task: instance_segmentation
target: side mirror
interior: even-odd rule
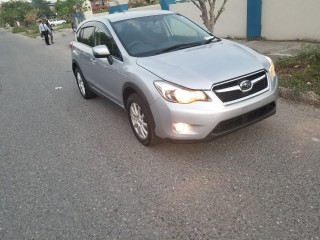
[[[107,46],[105,45],[100,45],[98,46],[92,48],[94,49],[92,49],[94,57],[99,58],[107,58],[110,65],[114,64],[113,63],[113,59]]]

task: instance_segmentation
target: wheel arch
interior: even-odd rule
[[[156,125],[152,111],[150,107],[150,104],[146,96],[140,88],[133,83],[125,83],[123,87],[123,100],[124,106],[126,111],[128,111],[127,106],[127,101],[130,95],[134,93],[137,93],[147,105],[149,107],[151,115],[151,120],[153,123],[153,125],[156,129]]]
[[[75,69],[78,68],[81,70],[78,63],[76,62],[78,61],[73,60],[72,63],[72,69],[74,76],[75,74]]]
[[[133,83],[125,83],[122,90],[123,102],[126,109],[127,101],[128,99],[131,94],[135,93],[139,94],[144,101],[150,106],[150,104],[146,96],[143,92],[138,86]]]

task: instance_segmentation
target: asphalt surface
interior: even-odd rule
[[[54,45],[46,46],[43,41],[16,35],[0,30],[0,239],[320,239],[320,110],[309,106],[293,104],[279,100],[276,115],[254,125],[208,143],[196,144],[176,144],[164,142],[150,148],[142,146],[133,135],[125,112],[113,104],[98,97],[87,102],[81,97],[71,71],[71,58],[67,43],[73,38],[70,32],[59,38],[57,33]]]

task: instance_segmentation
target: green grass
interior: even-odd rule
[[[40,35],[38,27],[38,25],[34,23],[34,24],[29,25],[28,27],[24,26],[21,26],[12,28],[12,32],[14,33],[18,33],[24,35],[34,38],[35,38]],[[71,29],[71,24],[69,23],[65,24],[63,24],[58,26],[54,28],[54,31],[59,31],[65,29]]]
[[[54,31],[58,31],[64,29],[71,29],[71,23],[67,23],[67,24],[58,25],[58,26],[54,28]]]
[[[12,33],[21,33],[26,31],[26,28],[22,26],[17,26],[12,28]]]
[[[280,87],[288,90],[289,89],[291,93],[289,98],[297,101],[301,101],[301,95],[311,94],[320,96],[320,45],[315,45],[313,46],[309,46],[304,48],[299,52],[297,56],[293,57],[288,57],[279,59],[275,63],[276,69],[279,79]],[[320,104],[320,98],[319,101]]]
[[[12,33],[17,33],[31,37],[35,38],[36,37],[40,35],[37,24],[32,24],[26,27],[26,26],[13,27],[12,29]]]
[[[33,24],[31,25],[27,28],[26,33],[27,36],[35,38],[40,35],[39,31],[38,26],[37,24]]]

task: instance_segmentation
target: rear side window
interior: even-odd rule
[[[93,31],[94,27],[85,27],[87,28],[83,28],[78,32],[77,37],[77,41],[87,45],[91,47],[95,46],[94,45],[94,38]]]

